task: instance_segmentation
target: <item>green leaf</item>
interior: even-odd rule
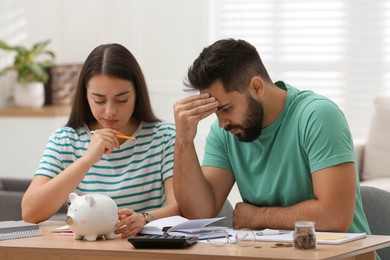
[[[42,68],[48,68],[54,65],[54,62],[49,60],[45,61],[38,63]]]
[[[46,69],[54,64],[54,60],[55,56],[54,52],[45,49],[51,40],[47,40],[34,44],[32,48],[28,49],[23,46],[11,46],[4,42],[0,40],[0,49],[8,51],[12,51],[16,52],[13,65],[6,68],[0,71],[0,74],[3,74],[11,70],[14,70],[18,72],[17,79],[20,83],[24,84],[28,82],[35,81],[40,81],[46,83],[48,79],[48,73]],[[38,61],[37,59],[42,55],[46,55],[49,57],[47,59]]]
[[[6,50],[8,51],[15,50],[15,49],[4,42],[0,40],[0,49]]]
[[[42,53],[44,49],[50,42],[50,40],[46,40],[46,41],[35,44],[32,49],[31,52],[34,55],[38,55]]]
[[[44,53],[52,57],[53,58],[55,58],[56,55],[55,54],[53,51],[45,51]]]

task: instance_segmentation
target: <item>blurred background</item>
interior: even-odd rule
[[[52,39],[48,48],[56,53],[56,65],[68,65],[81,64],[94,47],[104,43],[117,42],[127,47],[136,57],[144,72],[155,111],[162,119],[173,122],[173,103],[185,96],[183,82],[188,68],[204,47],[221,38],[242,38],[255,45],[271,75],[273,81],[282,80],[300,89],[311,89],[328,97],[338,104],[345,114],[356,142],[366,138],[373,113],[374,97],[390,93],[390,1],[384,0],[183,0],[23,0],[0,0],[0,39],[13,44],[31,45],[41,40]],[[48,116],[1,113],[12,101],[12,78],[6,75],[0,78],[0,176],[9,176],[21,178],[31,178],[38,165],[43,149],[51,132],[64,124],[67,118],[66,114]],[[196,142],[198,154],[202,159],[204,140],[210,124],[216,117],[209,117],[200,124]],[[0,51],[0,69],[12,63],[12,54]]]

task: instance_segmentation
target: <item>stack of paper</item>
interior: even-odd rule
[[[172,235],[189,235],[196,236],[200,239],[207,239],[210,233],[217,231],[217,230],[226,229],[226,227],[212,226],[207,226],[213,223],[226,217],[217,218],[199,219],[190,220],[186,218],[179,216],[170,217],[159,219],[146,224],[140,234],[155,234],[160,235],[166,233]]]
[[[53,233],[73,233],[69,226],[68,225],[64,225],[64,226],[59,227],[51,231]]]

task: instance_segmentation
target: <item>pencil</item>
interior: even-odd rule
[[[120,135],[121,134],[116,134],[114,135],[118,138],[130,140],[135,140],[136,138],[132,136]],[[92,135],[94,132],[95,131],[91,131]]]
[[[129,140],[135,140],[136,138],[132,136],[121,135],[119,134],[115,134],[116,137]]]

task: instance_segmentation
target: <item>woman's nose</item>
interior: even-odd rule
[[[117,113],[117,109],[115,105],[115,104],[109,102],[106,107],[105,110],[106,115],[111,116],[115,115]]]

